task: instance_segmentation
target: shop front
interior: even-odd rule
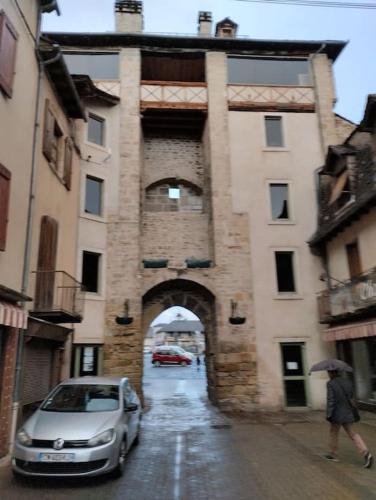
[[[335,341],[336,345],[338,358],[343,360],[353,367],[353,371],[352,376],[355,389],[355,394],[357,399],[361,406],[369,410],[376,412],[376,319],[372,319],[367,321],[340,326],[326,330],[324,338],[328,341]]]
[[[12,416],[12,411],[13,395],[15,380],[15,374],[18,342],[20,329],[25,329],[27,326],[27,313],[15,303],[2,301],[0,303],[0,458],[4,456],[8,453],[10,440]]]

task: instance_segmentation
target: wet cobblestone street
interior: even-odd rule
[[[119,481],[110,478],[37,480],[30,482],[15,482],[8,466],[0,466],[0,500],[34,499],[39,500],[79,499],[166,500],[254,500],[262,499],[331,500],[376,499],[376,470],[364,470],[360,460],[350,443],[343,436],[341,442],[341,462],[335,464],[324,461],[320,455],[325,452],[327,427],[321,412],[264,415],[251,418],[237,418],[223,415],[209,403],[206,397],[206,383],[203,366],[198,372],[196,367],[170,367],[152,368],[147,360],[144,383],[146,407],[140,444],[129,453],[125,475]],[[376,451],[375,418],[368,414],[361,425],[361,433]]]

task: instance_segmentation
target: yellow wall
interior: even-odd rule
[[[32,148],[37,82],[37,67],[32,38],[28,33],[13,1],[5,0],[0,0],[0,10],[4,10],[6,14],[10,19],[19,36],[18,40],[13,88],[13,94],[10,99],[0,92],[0,162],[12,173],[11,184],[9,214],[7,233],[6,250],[0,252],[0,284],[21,292],[21,287],[25,244],[30,177],[32,158]],[[35,28],[36,18],[36,1],[25,0],[21,2],[23,8],[27,7],[25,14],[30,25]]]
[[[65,137],[70,135],[70,129],[68,120],[58,102],[46,77],[44,77],[43,82],[41,100],[41,126],[37,144],[38,154],[36,185],[36,194],[33,218],[33,234],[30,270],[35,271],[37,266],[41,218],[46,215],[55,219],[58,223],[58,241],[56,267],[56,271],[64,271],[76,278],[76,253],[78,226],[80,174],[79,169],[79,158],[77,153],[74,149],[73,156],[71,186],[70,191],[66,188],[50,165],[43,153],[44,107],[47,98],[50,103],[50,107]],[[33,294],[35,283],[35,275],[31,274],[29,293]]]

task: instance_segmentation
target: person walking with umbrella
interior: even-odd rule
[[[361,419],[354,403],[354,392],[352,384],[349,380],[340,376],[340,372],[345,371],[352,372],[352,368],[342,361],[334,359],[321,362],[312,366],[310,372],[327,370],[329,377],[327,384],[327,402],[326,417],[330,424],[329,453],[323,457],[330,461],[338,462],[338,442],[339,432],[342,426],[364,459],[364,468],[371,468],[373,464],[373,458],[361,436],[353,428],[353,424]]]

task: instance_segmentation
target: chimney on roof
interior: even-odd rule
[[[217,37],[224,38],[235,38],[237,33],[238,25],[231,20],[231,19],[228,17],[217,23],[216,28],[215,36]]]
[[[138,0],[116,0],[115,5],[115,26],[116,32],[131,33],[137,33],[142,32],[143,28],[143,6],[142,1]]]
[[[201,11],[199,12],[198,21],[198,34],[201,36],[211,36],[212,26],[212,13],[207,11]]]

